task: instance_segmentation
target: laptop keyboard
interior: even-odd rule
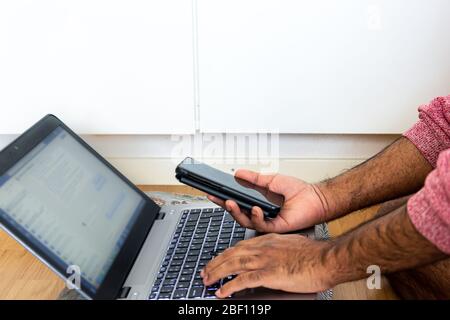
[[[230,276],[210,286],[205,287],[200,276],[200,272],[207,263],[215,256],[238,242],[244,239],[245,229],[238,224],[228,212],[221,208],[207,208],[203,209],[196,209],[184,210],[172,239],[148,299],[181,299],[214,298],[216,289],[234,277]]]

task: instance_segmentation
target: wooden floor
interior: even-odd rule
[[[64,288],[64,283],[46,267],[6,234],[0,230],[0,299],[57,299],[59,292]],[[392,291],[388,283],[384,279],[381,290],[371,290],[367,289],[365,280],[353,282],[342,284],[336,287],[334,291],[334,299],[396,299],[395,295]],[[332,222],[329,225],[331,235],[336,236],[372,217],[377,210],[377,206],[353,213],[345,217]],[[140,186],[145,191],[159,191],[174,192],[194,194],[201,194],[201,193],[187,186]]]

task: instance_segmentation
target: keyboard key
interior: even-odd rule
[[[198,280],[202,280],[202,276],[201,278],[200,273],[196,273],[194,277],[194,281]]]
[[[174,290],[174,286],[172,285],[168,286],[163,286],[160,290],[161,293],[170,293]]]
[[[189,222],[190,221],[197,221],[199,218],[199,214],[190,214],[187,221]]]
[[[181,269],[181,265],[179,266],[171,266],[168,270],[168,272],[172,273],[179,272]]]
[[[204,238],[206,233],[206,229],[203,231],[196,231],[194,235],[194,238],[198,238],[196,239],[200,238],[198,236],[202,237]]]
[[[199,287],[203,288],[204,286],[203,281],[201,280],[194,280],[192,284],[192,287]]]
[[[191,211],[191,215],[193,213],[200,213],[201,211],[201,209],[192,209]]]
[[[178,273],[169,273],[166,275],[166,279],[176,279],[178,277]]]
[[[202,248],[202,244],[194,244],[190,246],[190,249],[191,251],[196,250],[200,250]]]
[[[168,286],[172,285],[172,286],[176,284],[176,280],[178,279],[174,278],[172,279],[165,279],[163,283],[163,286]]]
[[[160,293],[158,297],[158,299],[170,299],[171,295],[171,293]]]
[[[186,268],[182,270],[182,275],[189,275],[193,274],[194,270],[193,268]]]
[[[229,245],[227,244],[219,244],[216,249],[216,251],[223,251],[227,249],[228,247],[229,249]]]
[[[152,300],[156,299],[157,295],[157,293],[152,293],[151,295],[150,293],[149,299]]]
[[[188,290],[189,289],[184,288],[182,289],[178,289],[174,292],[173,297],[174,299],[178,299],[185,298],[187,294]]]
[[[186,268],[195,268],[196,264],[195,262],[187,262],[189,263],[185,263],[184,266]]]
[[[204,288],[202,287],[193,287],[190,292],[189,294],[189,298],[197,298],[202,297],[203,292]]]
[[[181,266],[183,262],[181,261],[183,260],[174,260],[173,262],[172,260],[171,266]]]
[[[172,259],[175,260],[183,260],[185,256],[184,254],[175,254]]]
[[[212,258],[210,254],[206,253],[205,253],[200,256],[200,260],[210,260]]]
[[[203,297],[207,298],[208,297],[215,297],[215,291],[217,290],[205,290]]]
[[[180,248],[176,250],[175,253],[177,255],[179,255],[186,254],[187,250],[187,248]]]
[[[179,279],[180,282],[191,281],[192,277],[192,274],[188,275],[181,275]]]
[[[230,215],[232,214],[228,214],[228,213],[224,215],[224,221],[229,221],[233,222],[234,220],[233,216]]]
[[[202,213],[212,213],[213,212],[213,208],[206,208],[202,210]]]
[[[197,228],[208,228],[209,224],[209,219],[207,219],[204,221],[200,220],[199,225],[198,223]]]
[[[188,256],[198,256],[200,254],[200,250],[195,250],[191,249],[188,254]]]
[[[214,290],[214,291],[220,288],[220,283],[219,281],[211,285],[206,288],[208,290]]]
[[[186,258],[186,262],[196,262],[198,260],[198,256],[189,256]]]
[[[235,277],[234,275],[230,275],[230,276],[225,277],[227,278],[222,279],[222,285],[223,285],[228,282],[235,278]]]
[[[223,212],[226,211],[222,208],[215,208],[214,211],[215,213],[219,212]]]
[[[178,282],[177,287],[177,289],[184,288],[189,288],[190,284],[190,282],[186,281],[182,281],[184,282]]]

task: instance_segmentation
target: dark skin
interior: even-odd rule
[[[392,273],[387,275],[390,284],[399,297],[406,299],[441,299],[450,300],[450,257],[421,267],[413,268]],[[406,196],[401,198],[389,201],[383,204],[375,215],[374,219],[376,219],[390,213],[406,204],[410,196]]]
[[[216,294],[221,299],[239,290],[260,286],[292,292],[314,292],[326,289],[340,283],[367,277],[367,266],[378,265],[385,274],[429,264],[448,257],[417,232],[407,214],[405,205],[389,214],[365,224],[342,236],[328,242],[316,241],[297,235],[268,235],[240,242],[235,248],[229,249],[211,261],[202,272],[205,285],[209,285],[230,274],[238,274],[237,278],[224,285]],[[266,176],[247,171],[237,171],[237,176],[284,195],[286,202],[278,217],[270,221],[264,220],[261,209],[254,207],[249,217],[232,201],[223,202],[213,197],[209,199],[226,208],[241,225],[263,232],[288,232],[321,222],[330,220],[361,208],[416,192],[422,187],[425,179],[432,168],[412,143],[402,137],[373,158],[337,177],[316,185],[308,184],[302,181],[280,175]]]

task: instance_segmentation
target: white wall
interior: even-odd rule
[[[378,152],[398,137],[397,135],[280,135],[279,140],[279,159],[263,158],[255,163],[248,159],[244,159],[239,155],[230,159],[229,155],[219,153],[212,157],[207,157],[203,160],[229,172],[236,168],[243,167],[256,170],[272,168],[266,163],[278,165],[278,172],[295,176],[311,182],[318,181],[335,175],[369,158]],[[136,184],[179,184],[174,177],[174,169],[180,158],[172,156],[179,143],[177,139],[180,136],[160,135],[126,136],[121,135],[86,135],[82,137]],[[0,135],[0,149],[12,140],[16,135]],[[185,153],[200,159],[202,155],[193,150]],[[188,138],[193,142],[194,136],[183,136]],[[223,161],[224,155],[227,161]]]

